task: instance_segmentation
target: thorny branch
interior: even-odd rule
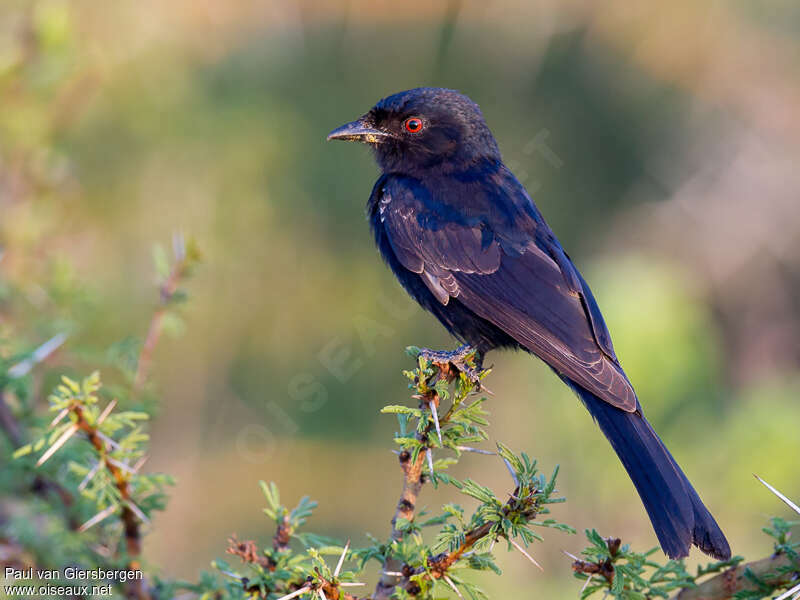
[[[428,557],[426,567],[413,568],[392,557],[386,557],[383,566],[382,575],[375,589],[373,600],[386,600],[392,597],[396,586],[403,585],[410,594],[414,595],[419,592],[416,583],[409,580],[412,576],[426,573],[425,578],[444,579],[452,586],[447,574],[449,569],[478,543],[492,532],[497,525],[497,521],[488,521],[465,533],[462,543],[453,550]],[[399,458],[404,477],[403,488],[392,523],[391,541],[400,541],[406,533],[397,526],[400,520],[413,521],[418,495],[425,481],[423,467],[430,449],[429,436],[433,435],[432,429],[435,425],[440,436],[439,428],[449,421],[455,409],[452,404],[446,414],[436,423],[429,423],[416,437],[426,450],[418,453],[416,459],[412,461],[412,454],[406,450],[400,453]],[[515,511],[532,520],[538,511],[533,492],[527,497],[520,497],[521,490],[518,485],[501,512],[505,517]],[[432,362],[438,370],[438,379],[450,383],[459,376],[459,368],[448,362],[442,363]],[[429,388],[426,393],[415,397],[422,407],[429,407],[433,413],[440,404],[440,398],[435,389]]]
[[[129,483],[130,475],[122,468],[110,460],[106,458],[107,444],[99,430],[102,419],[98,419],[97,424],[90,424],[84,416],[82,407],[76,404],[69,410],[75,417],[74,425],[77,431],[83,431],[98,454],[101,462],[110,474],[123,502],[120,518],[123,526],[126,551],[129,561],[127,567],[131,570],[141,570],[141,565],[139,559],[141,552],[141,533],[140,529],[143,514],[133,502]],[[126,597],[138,600],[147,600],[151,598],[146,582],[142,579],[131,579],[126,584]],[[82,525],[80,530],[84,531],[101,520],[96,516]],[[106,417],[111,411],[107,409],[104,413]],[[136,469],[128,469],[132,474]]]
[[[797,580],[800,575],[800,558],[793,558],[787,554],[780,552],[760,560],[735,565],[693,587],[684,587],[670,600],[731,600],[737,593],[751,591],[760,591],[769,596],[770,591],[780,589]],[[609,586],[613,586],[616,573],[613,561],[621,547],[621,540],[617,538],[606,538],[610,558],[594,562],[577,559],[571,564],[574,571],[591,577],[596,576],[603,577]]]
[[[412,454],[405,450],[400,453],[399,459],[404,478],[402,492],[392,522],[391,541],[399,541],[405,533],[397,527],[398,521],[405,520],[412,521],[415,514],[417,499],[424,482],[423,468],[426,457],[426,452],[419,452],[416,459],[412,461]],[[381,577],[374,592],[374,600],[386,600],[390,598],[399,582],[400,578],[392,573],[399,573],[403,566],[401,562],[394,558],[387,557],[383,565]],[[439,379],[448,380],[458,376],[449,363],[433,365],[439,369]],[[432,388],[425,397],[419,398],[421,403],[431,404],[438,407],[440,400],[438,393]],[[424,432],[417,434],[417,439],[426,445],[433,426],[429,423]],[[439,421],[440,426],[448,421],[451,410]]]
[[[599,575],[603,577],[609,585],[613,584],[615,572],[612,560],[617,554],[621,546],[621,538],[606,538],[606,543],[611,558],[596,562],[591,562],[578,559],[573,562],[572,567],[576,573],[582,573],[590,576]]]
[[[291,582],[281,589],[267,589],[266,593],[287,593],[284,597],[302,594],[301,590],[308,591],[315,591],[322,597],[332,600],[360,600],[359,598],[344,591],[336,581],[331,581],[317,572],[316,581],[308,578]],[[253,540],[240,541],[233,535],[229,538],[226,553],[237,556],[245,563],[256,564],[269,571],[274,572],[277,566],[276,562],[264,552],[259,550],[257,544]],[[273,549],[280,552],[288,551],[291,534],[291,526],[287,517],[278,523],[273,540]],[[247,593],[259,597],[263,597],[263,588],[257,584],[253,584],[246,578],[241,578],[242,589]],[[347,546],[342,556],[342,562],[348,551]]]
[[[694,588],[688,588],[680,591],[672,600],[725,600],[733,597],[737,592],[749,590],[759,590],[755,579],[774,589],[782,587],[796,580],[800,571],[800,560],[793,560],[785,554],[776,554],[766,558],[733,567],[705,581]]]

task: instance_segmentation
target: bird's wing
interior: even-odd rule
[[[481,216],[468,217],[433,203],[423,187],[406,178],[390,177],[383,183],[378,207],[386,235],[397,258],[404,267],[420,275],[425,284],[443,305],[456,298],[476,314],[497,326],[556,370],[618,408],[631,412],[638,406],[635,392],[617,361],[606,326],[587,285],[544,223],[527,222],[528,230],[522,234],[516,228],[513,233]]]

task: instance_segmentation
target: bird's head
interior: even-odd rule
[[[455,172],[468,169],[477,163],[484,161],[499,163],[500,155],[496,142],[484,120],[479,107],[466,96],[456,91],[442,88],[416,88],[389,96],[381,100],[365,115],[332,131],[327,140],[357,141],[369,144],[373,149],[378,163],[385,172],[398,172],[417,174],[434,167],[446,172]]]

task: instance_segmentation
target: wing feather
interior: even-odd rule
[[[541,222],[532,221],[527,224],[531,231],[530,241],[520,242],[517,231],[514,239],[503,239],[501,231],[494,231],[487,219],[467,218],[438,210],[421,185],[400,177],[386,179],[380,202],[381,219],[392,248],[401,264],[412,272],[419,273],[424,283],[442,305],[446,305],[451,298],[456,298],[476,314],[500,328],[555,369],[611,404],[629,412],[636,410],[637,400],[633,389],[617,360],[605,323],[588,286],[547,227]]]

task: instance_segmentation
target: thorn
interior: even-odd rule
[[[431,412],[434,422],[440,446],[442,445],[442,438],[438,414],[435,402],[431,401],[429,404]]]
[[[147,524],[151,521],[149,519],[143,512],[131,499],[126,500],[126,504],[143,523]]]
[[[104,462],[103,460],[99,460],[95,465],[86,475],[78,487],[78,491],[83,491],[88,484],[91,480],[96,474]]]
[[[107,462],[117,467],[126,472],[131,474],[135,474],[135,471],[127,464],[112,458],[110,456],[106,456],[105,458]]]
[[[112,505],[101,511],[91,518],[79,527],[79,532],[83,532],[87,530],[96,524],[100,522],[109,516],[114,513],[117,507],[114,505]]]
[[[62,446],[79,430],[79,425],[72,423],[48,449],[40,458],[35,465],[40,466],[45,462]]]
[[[337,585],[340,587],[350,587],[365,586],[366,584],[367,583],[359,582],[341,582]]]
[[[186,248],[184,236],[182,230],[178,230],[173,233],[172,238],[173,252],[174,258],[176,262],[180,262],[184,260],[186,256]]]
[[[519,481],[517,476],[514,470],[508,460],[504,458],[503,461],[505,464],[516,486],[519,487]]]
[[[793,502],[771,485],[758,476],[759,475],[754,474],[754,477],[764,485],[779,498],[797,513],[800,514],[800,507]]]
[[[278,599],[279,600],[289,600],[310,591],[311,588],[308,586],[304,586],[297,590]]]
[[[397,450],[393,450],[395,449],[391,450],[392,453],[398,456],[402,453],[401,452]]]
[[[794,596],[791,600],[796,600],[800,594],[800,583],[794,587],[775,599],[776,600],[784,600],[793,594],[798,593],[798,595]]]
[[[434,467],[432,455],[432,452],[430,448],[426,448],[426,454],[430,472],[432,475],[434,472]]]
[[[390,571],[382,571],[383,574],[396,577],[402,577],[404,576],[402,572]]]
[[[586,581],[582,587],[581,590],[581,594],[583,593],[588,586],[592,579],[594,574],[590,574]]]
[[[45,360],[63,344],[67,338],[66,334],[61,333],[54,336],[33,351],[29,357],[18,363],[10,367],[6,373],[13,378],[18,378],[28,374],[35,365]]]
[[[114,554],[111,549],[106,546],[101,545],[97,544],[90,547],[97,554],[106,558],[111,558]]]
[[[133,473],[136,474],[147,461],[149,459],[149,455],[143,455],[132,468]]]
[[[111,448],[119,450],[120,448],[119,444],[111,438],[101,432],[98,429],[95,433]]]
[[[318,594],[321,600],[327,600],[327,598],[322,588],[318,588],[317,591]]]
[[[520,552],[537,567],[542,571],[544,571],[543,567],[521,546],[511,538],[508,538],[508,541]]]
[[[579,561],[582,560],[578,558],[578,557],[571,553],[567,551],[562,549],[562,553],[563,553],[574,561]]]
[[[342,567],[344,561],[350,546],[350,540],[348,540],[340,557],[336,567],[334,573],[333,572],[334,577],[338,577]]]
[[[96,423],[98,426],[102,424],[116,405],[118,400],[113,399],[105,408],[98,418]]]
[[[235,573],[232,572],[221,568],[217,567],[217,570],[223,574],[236,580],[241,581],[241,577]]]
[[[450,577],[446,575],[443,575],[443,578],[453,590],[459,598],[463,598],[462,594],[460,592]]]
[[[457,446],[456,449],[463,452],[469,452],[481,454],[486,455],[494,455],[497,453],[490,451],[476,448],[465,446]]]
[[[53,419],[49,425],[49,428],[52,428],[60,422],[69,412],[69,408],[65,408],[59,412],[57,416]]]

